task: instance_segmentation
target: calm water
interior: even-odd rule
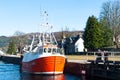
[[[19,72],[19,65],[10,64],[6,64],[1,61],[0,62],[0,80],[83,80],[78,77],[71,75],[66,74],[60,75],[55,75],[57,76],[51,75],[36,75],[22,74]]]

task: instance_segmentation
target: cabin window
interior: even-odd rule
[[[37,46],[33,46],[32,50],[35,50],[33,49],[37,48]]]
[[[48,48],[48,53],[51,53],[51,48]]]
[[[44,47],[44,53],[48,52],[47,51],[46,47],[45,49]]]
[[[57,48],[57,53],[63,54],[62,50],[59,48],[58,50]]]
[[[43,49],[39,49],[39,53],[42,53]]]
[[[57,53],[60,53],[60,49],[57,49]]]
[[[54,47],[53,49],[53,53],[56,53],[56,49]]]

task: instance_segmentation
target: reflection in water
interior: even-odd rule
[[[26,74],[22,74],[21,76],[21,80],[84,80],[86,79],[81,79],[78,77],[71,75],[66,74],[56,75],[40,75]]]
[[[82,80],[86,80],[86,76],[84,75],[82,75],[81,78]],[[89,78],[89,80],[90,80],[90,79]]]
[[[64,74],[65,76],[65,80],[81,80],[83,79],[79,79],[81,78],[73,75],[68,74]]]
[[[21,76],[21,80],[65,80],[65,78],[63,74],[61,75],[34,75],[30,74],[32,75],[28,74],[22,74]]]

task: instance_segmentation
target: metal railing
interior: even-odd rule
[[[102,51],[104,52],[100,51],[102,52],[88,52],[86,53],[87,59],[85,60],[89,60],[90,56],[94,57],[92,59],[94,60],[101,59],[104,63],[107,59],[107,61],[111,61],[115,62],[116,61],[120,61],[120,52],[106,52]]]

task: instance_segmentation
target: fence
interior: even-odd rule
[[[87,59],[87,60],[91,60],[90,56],[91,57],[92,55],[92,60],[100,61],[100,60],[105,62],[106,61],[111,61],[115,62],[116,61],[120,61],[120,52],[106,52],[102,51],[104,52],[88,52],[86,53]]]

